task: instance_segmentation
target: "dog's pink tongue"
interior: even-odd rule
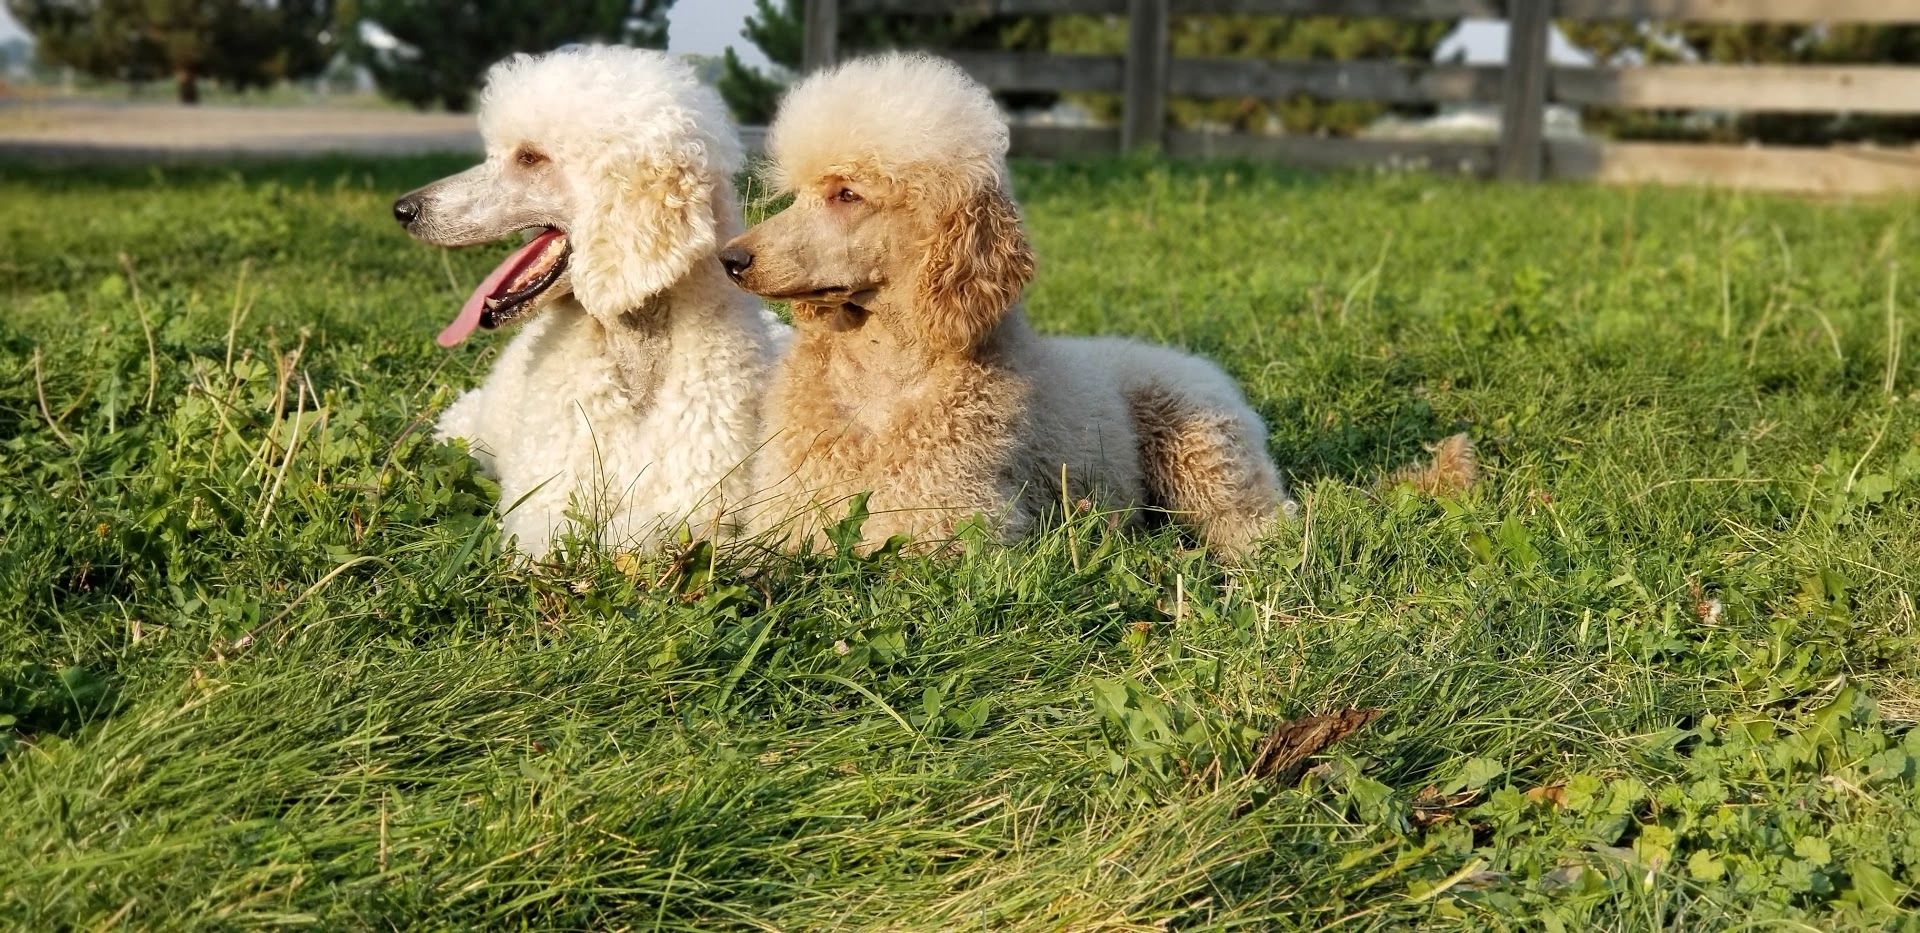
[[[479,325],[488,299],[495,297],[500,287],[537,258],[551,240],[562,234],[557,230],[547,230],[510,255],[485,278],[466,301],[455,318],[437,337],[439,346],[451,348],[464,341]]]

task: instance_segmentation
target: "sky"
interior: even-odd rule
[[[678,0],[670,13],[670,47],[672,51],[716,55],[732,44],[750,64],[765,64],[765,57],[738,33],[753,7],[752,0]],[[1468,20],[1451,35],[1441,49],[1441,57],[1446,57],[1452,49],[1464,49],[1468,60],[1475,63],[1498,63],[1504,59],[1506,28],[1504,22],[1496,20]],[[1588,59],[1555,31],[1550,54],[1556,63],[1570,64],[1588,63]],[[23,33],[4,4],[0,4],[0,42]]]
[[[713,55],[718,55],[731,44],[749,65],[766,65],[768,60],[753,44],[740,35],[741,28],[753,8],[752,0],[678,0],[670,11],[669,51]]]

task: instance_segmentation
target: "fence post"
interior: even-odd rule
[[[803,73],[809,73],[834,65],[837,59],[837,37],[839,17],[839,0],[805,0],[802,69]]]
[[[1543,125],[1549,75],[1548,50],[1552,19],[1552,0],[1507,0],[1509,37],[1503,83],[1501,133],[1496,171],[1500,178],[1518,181],[1538,181],[1544,172]]]
[[[1128,36],[1124,83],[1124,105],[1121,139],[1123,150],[1158,149],[1163,145],[1167,103],[1166,98],[1170,52],[1169,25],[1169,0],[1129,0]]]

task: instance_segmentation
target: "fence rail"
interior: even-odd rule
[[[1040,156],[1087,155],[1150,147],[1183,156],[1268,157],[1306,165],[1421,164],[1513,179],[1580,178],[1625,181],[1736,183],[1750,187],[1843,192],[1920,188],[1920,154],[1903,151],[1546,140],[1543,111],[1549,106],[1796,113],[1920,114],[1920,67],[1889,66],[1668,65],[1624,67],[1551,67],[1546,50],[1552,20],[1670,20],[1708,22],[1920,24],[1920,0],[807,0],[805,58],[808,70],[837,59],[839,23],[844,16],[877,13],[932,15],[1125,15],[1128,27],[1125,55],[1099,55],[941,50],[993,90],[1113,94],[1123,98],[1118,127],[1025,127],[1015,130],[1015,151]],[[1175,17],[1212,14],[1313,15],[1410,19],[1505,18],[1510,24],[1506,66],[1376,61],[1293,61],[1172,57],[1170,35]],[[1499,139],[1486,142],[1409,139],[1334,139],[1192,132],[1167,126],[1168,97],[1281,99],[1296,95],[1393,103],[1499,105],[1502,117]]]

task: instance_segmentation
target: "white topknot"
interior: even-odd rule
[[[1004,185],[1010,132],[989,91],[951,61],[922,53],[888,53],[853,60],[806,78],[787,94],[769,131],[768,146],[773,162],[768,180],[778,190],[791,190],[816,178],[833,174],[874,173],[895,177],[933,170],[944,179],[972,186]]]
[[[713,88],[701,83],[691,67],[665,52],[619,46],[581,45],[540,55],[516,54],[492,66],[487,73],[477,119],[489,149],[509,149],[526,140],[561,149],[578,146],[582,156],[612,144],[654,143],[682,152],[696,146],[707,169],[726,177],[738,172],[743,160],[736,134],[726,120],[727,109]]]

